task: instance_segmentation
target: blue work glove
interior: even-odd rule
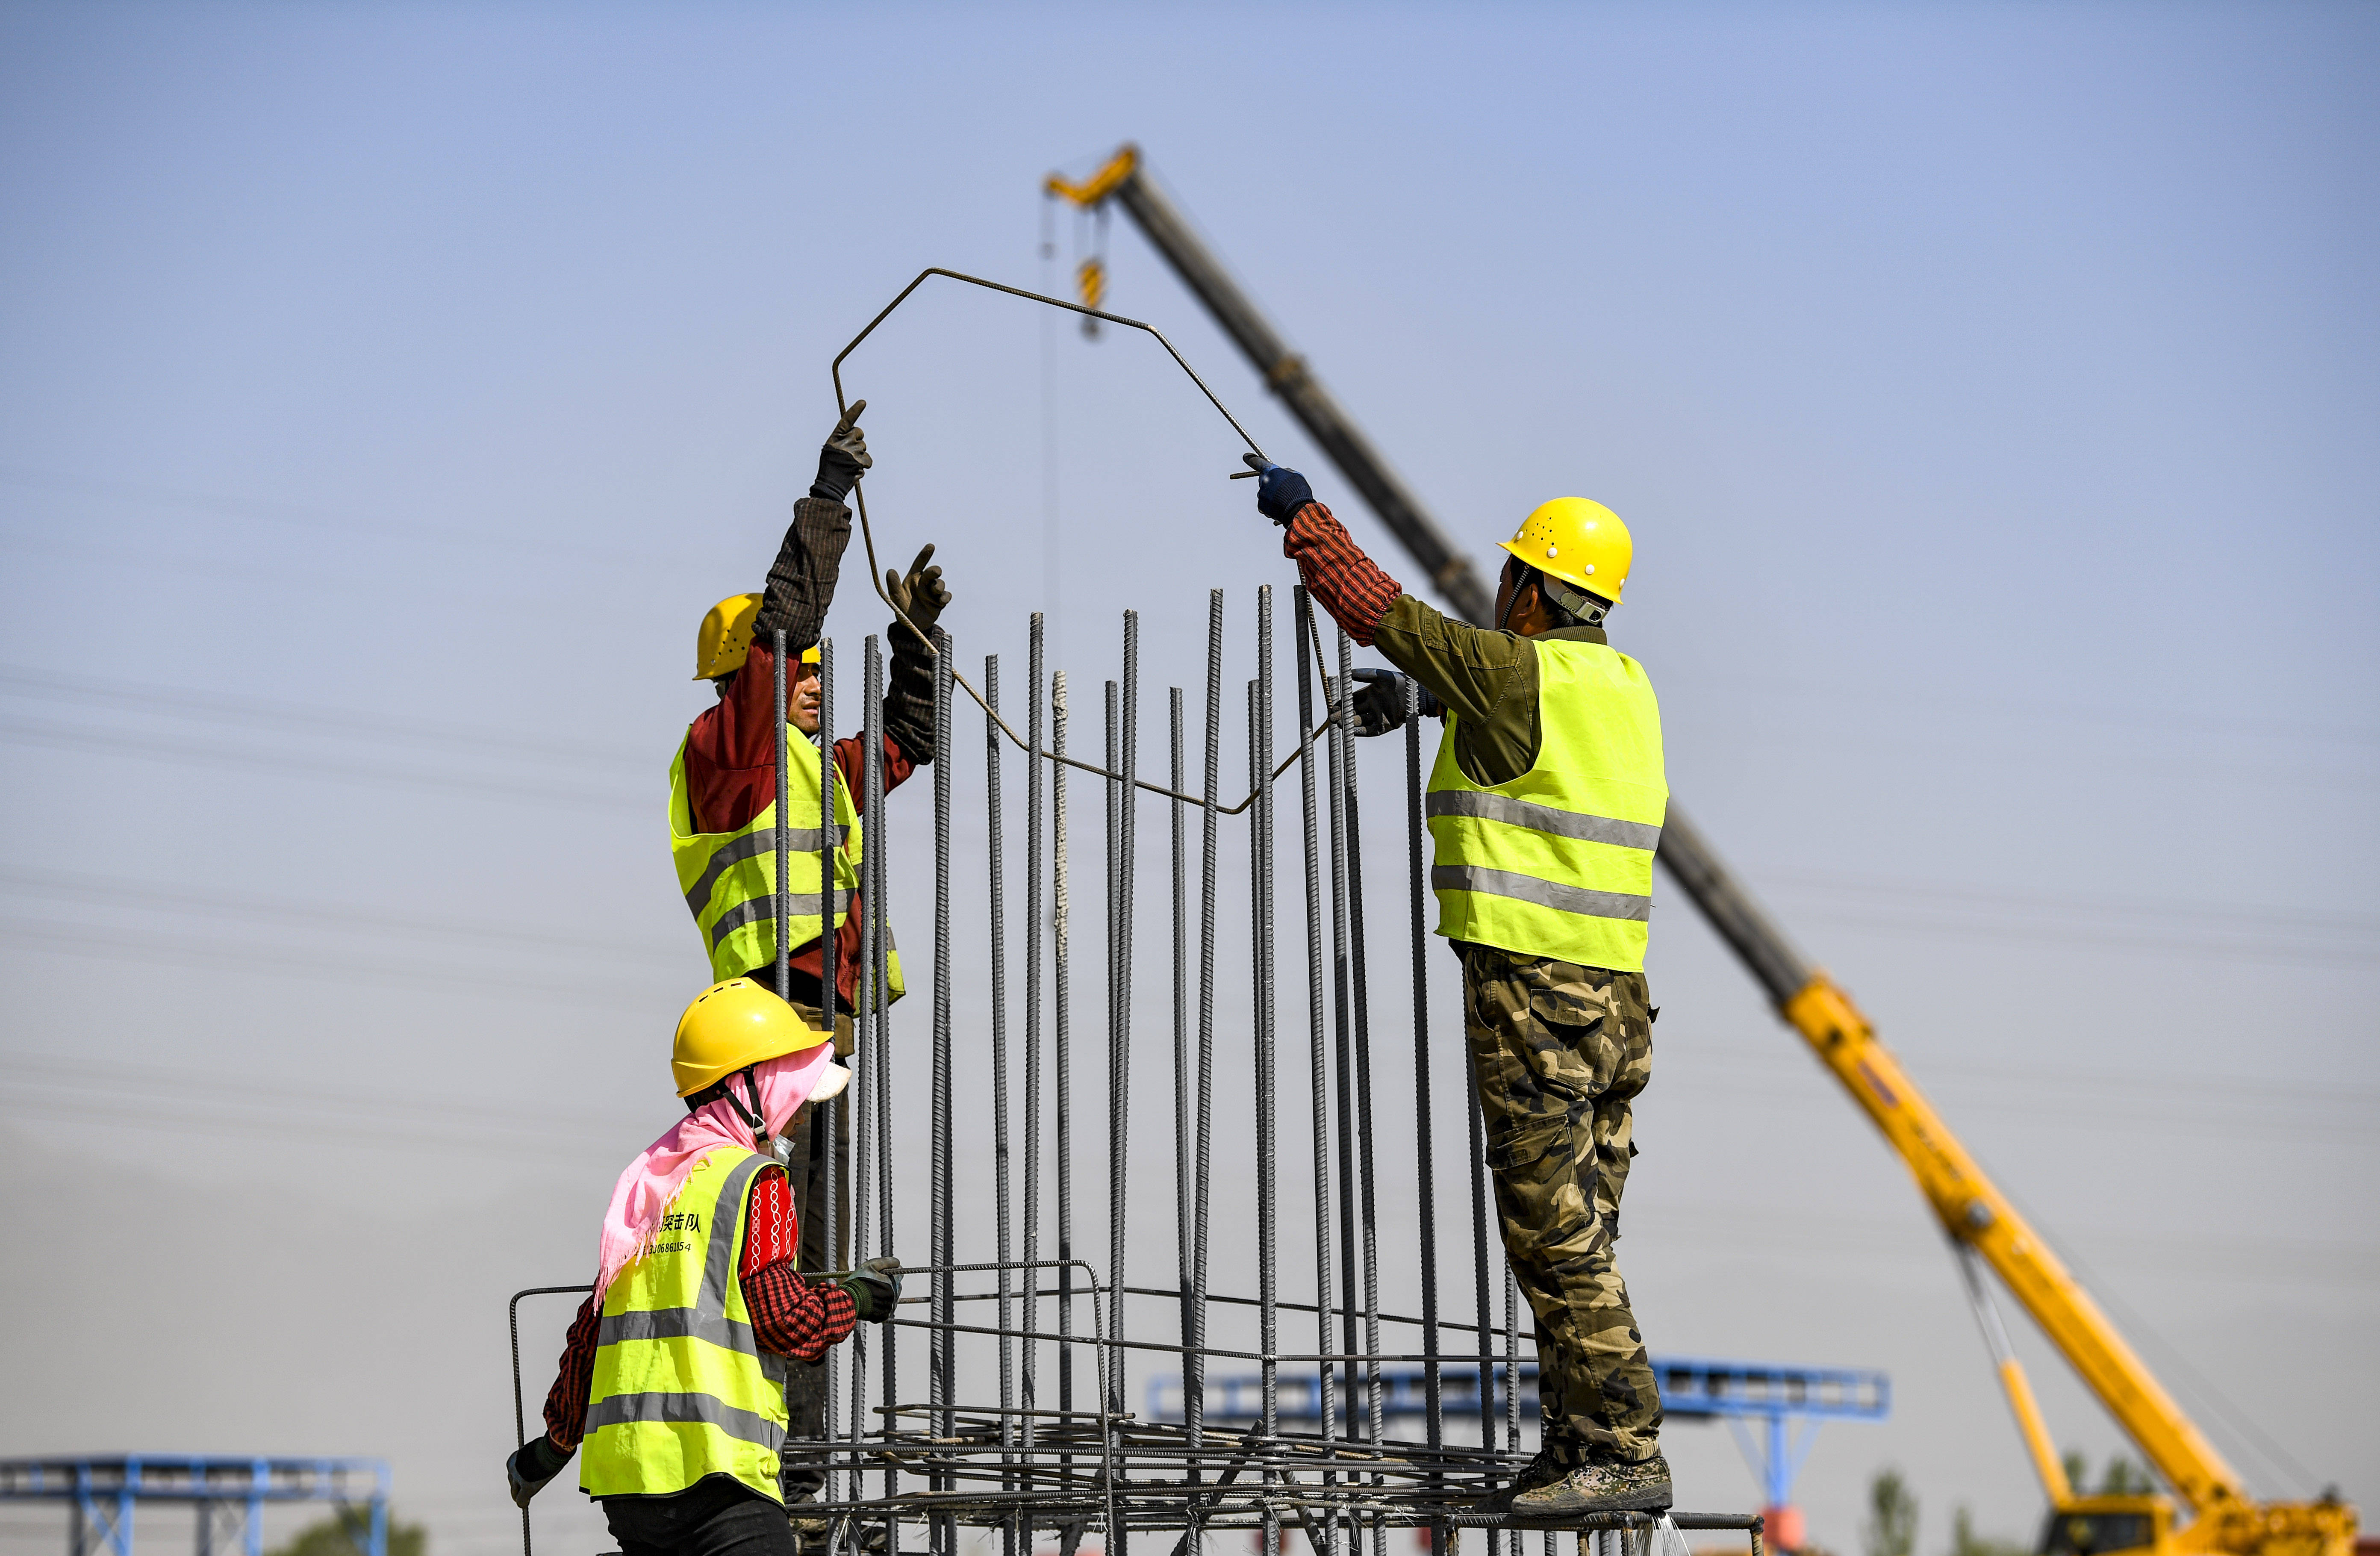
[[[1243,455],[1245,462],[1260,472],[1257,492],[1257,505],[1260,513],[1277,524],[1285,526],[1300,508],[1315,500],[1310,485],[1302,474],[1291,468],[1263,461],[1257,455]]]
[[[571,1456],[570,1453],[558,1447],[546,1436],[542,1434],[515,1452],[507,1460],[506,1468],[510,1494],[516,1506],[526,1510],[533,1497],[566,1465]]]

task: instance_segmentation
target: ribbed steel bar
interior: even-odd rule
[[[1122,892],[1120,779],[1111,778],[1101,784],[1105,808],[1105,883],[1107,888],[1105,930],[1107,1014],[1106,1053],[1109,1254],[1111,1265],[1123,1235],[1122,1197],[1117,1180],[1126,1146],[1115,1080],[1123,1069],[1121,1000],[1126,977],[1122,968],[1121,933],[1123,918]],[[1121,773],[1121,687],[1115,680],[1104,682],[1103,731],[1106,767],[1111,773]],[[1109,1294],[1106,1324],[1111,1330],[1120,1292]],[[1117,1401],[1102,1395],[1102,1412],[1121,1409]]]
[[[1073,1409],[1073,1289],[1074,1269],[1072,1182],[1073,1147],[1071,1102],[1071,966],[1069,935],[1070,900],[1066,764],[1055,760],[1051,763],[1053,1071],[1053,1137],[1056,1187],[1056,1235],[1059,1273],[1058,1371],[1059,1410],[1071,1413]],[[1056,758],[1064,756],[1068,731],[1067,681],[1063,670],[1054,673],[1051,683],[1051,751]]]
[[[1358,1245],[1352,1014],[1350,980],[1348,839],[1344,810],[1346,769],[1350,755],[1343,722],[1336,711],[1344,701],[1330,671],[1322,663],[1318,642],[1315,667],[1323,681],[1325,717],[1331,722],[1325,746],[1328,893],[1330,914],[1330,981],[1336,1126],[1336,1202],[1339,1224],[1339,1289],[1345,1304],[1338,1349],[1352,1358],[1359,1350],[1356,1311]],[[1338,1395],[1351,1439],[1359,1439],[1356,1367],[1352,1360],[1339,1368]],[[1304,625],[1310,635],[1315,626],[1310,597],[1305,602]]]
[[[863,858],[866,896],[877,928],[865,966],[873,996],[871,1031],[861,1035],[870,1045],[863,1063],[876,1079],[868,1100],[874,1126],[874,1173],[880,1216],[878,1255],[894,1255],[894,1186],[892,1167],[892,1066],[890,1063],[890,976],[892,950],[887,887],[891,831],[880,824],[885,804],[886,782],[882,760],[881,711],[886,675],[880,650],[873,650],[876,675],[868,695],[879,720],[877,737],[869,741],[863,772],[866,787],[864,802],[868,830]],[[880,1336],[881,1404],[891,1407],[897,1401],[897,1335],[888,1324]],[[898,1483],[898,1465],[889,1460],[882,1465],[883,1495],[894,1496]],[[896,1549],[888,1517],[886,1549]]]
[[[1026,980],[1025,984],[1023,1259],[1029,1268],[1038,1258],[1040,1224],[1041,1040],[1043,859],[1043,763],[1036,758],[1026,762]],[[1038,748],[1044,737],[1044,616],[1037,611],[1030,618],[1028,633],[1028,727],[1033,747]],[[1020,1396],[1022,1408],[1029,1412],[1038,1406],[1038,1343],[1027,1340],[1021,1354]],[[1038,1281],[1027,1281],[1023,1295],[1023,1328],[1029,1332],[1038,1327]],[[1021,1421],[1021,1443],[1029,1450],[1035,1441],[1037,1417],[1027,1413]]]
[[[1005,915],[1004,816],[1001,745],[996,722],[1000,692],[998,655],[985,659],[985,688],[990,714],[986,719],[987,877],[989,895],[990,1011],[995,1222],[999,1323],[1002,1334],[997,1347],[1002,1449],[1014,1444],[1014,1389],[1011,1262],[1012,1249]],[[1016,1529],[1013,1523],[1003,1531],[1006,1556],[1015,1556]]]
[[[1465,1079],[1466,1118],[1470,1164],[1470,1193],[1475,1283],[1475,1318],[1480,1384],[1478,1392],[1481,1449],[1493,1453],[1499,1445],[1494,1408],[1492,1314],[1490,1307],[1491,1268],[1489,1262],[1482,1106],[1475,1066],[1469,1060],[1466,1039]],[[1501,1533],[1491,1529],[1488,1535],[1489,1556],[1500,1556]],[[1500,1483],[1492,1470],[1487,1481],[1490,1489]]]
[[[781,627],[771,632],[774,742],[776,778],[774,805],[775,967],[776,991],[781,999],[790,1000],[790,879],[789,767],[790,758],[787,651],[787,635]]]
[[[819,717],[816,736],[820,772],[819,844],[820,989],[820,1004],[822,1026],[832,1039],[838,992],[841,881],[836,868],[840,853],[836,797],[840,790],[833,734],[834,702],[834,643],[823,638],[819,645]],[[841,1099],[829,1099],[817,1112],[810,1133],[815,1141],[823,1130],[820,1184],[823,1204],[813,1210],[824,1223],[826,1256],[830,1268],[850,1268],[840,1196],[849,1187],[838,1181],[838,1153]],[[821,1435],[831,1446],[837,1440],[840,1418],[839,1357],[831,1347],[823,1358]],[[791,818],[780,810],[780,836],[792,826]]]
[[[1126,1267],[1127,1191],[1129,1161],[1134,954],[1135,927],[1139,617],[1137,611],[1123,612],[1123,663],[1120,782],[1116,786],[1120,818],[1119,845],[1115,1064],[1110,1080],[1115,1135],[1111,1159],[1111,1256],[1107,1273],[1111,1292],[1108,1344],[1122,1344],[1126,1331],[1123,1288]],[[1111,1393],[1108,1408],[1116,1415],[1124,1412],[1124,1370],[1120,1362],[1110,1369]]]
[[[875,1139],[874,1096],[884,1081],[872,1035],[884,1002],[878,976],[883,914],[881,893],[870,876],[884,843],[881,829],[883,660],[879,638],[869,634],[863,642],[860,810],[864,843],[860,857],[858,968],[854,1015],[853,1082],[845,1088],[854,1122],[851,1250],[855,1259],[869,1257],[871,1154]],[[855,1442],[864,1430],[869,1337],[864,1325],[852,1333],[850,1417]],[[865,1495],[859,1469],[853,1469],[847,1492],[854,1500]]]
[[[1362,1241],[1362,1302],[1364,1310],[1366,1367],[1366,1441],[1379,1442],[1385,1436],[1384,1396],[1378,1355],[1380,1352],[1375,1135],[1368,1011],[1368,971],[1366,934],[1362,836],[1355,742],[1358,729],[1353,700],[1352,642],[1342,628],[1336,637],[1346,837],[1346,869],[1354,1062],[1359,1225]],[[1374,1556],[1384,1556],[1385,1526],[1376,1520],[1372,1526]]]
[[[1311,760],[1299,764],[1306,942],[1310,1107],[1313,1155],[1318,1353],[1333,1354],[1330,1314],[1333,1304],[1329,1039],[1325,1004],[1326,973],[1322,938],[1321,837],[1315,768]],[[1312,606],[1308,592],[1299,585],[1293,591],[1293,634],[1297,642],[1297,692],[1301,727],[1309,727],[1313,722]],[[1330,1366],[1324,1363],[1318,1375],[1320,1436],[1327,1445],[1335,1439],[1337,1408]],[[1322,1556],[1337,1556],[1339,1526],[1334,1519],[1325,1521]],[[1336,1485],[1336,1475],[1326,1468],[1322,1484],[1327,1488]]]
[[[1191,1319],[1193,1346],[1184,1367],[1185,1422],[1193,1452],[1204,1446],[1204,1382],[1209,1228],[1218,849],[1217,801],[1220,783],[1223,633],[1223,591],[1214,589],[1209,595],[1200,851],[1199,925]],[[1199,1479],[1203,1466],[1194,1456],[1191,1475]]]
[[[1171,942],[1174,1173],[1173,1206],[1176,1234],[1179,1331],[1186,1357],[1196,1342],[1192,1308],[1192,1249],[1191,1121],[1185,835],[1187,820],[1181,800],[1168,802],[1171,879]],[[1174,790],[1186,786],[1184,689],[1175,686],[1168,694],[1170,774]]]
[[[935,867],[933,1010],[931,1036],[930,1210],[932,1260],[938,1268],[953,1263],[951,1060],[952,1015],[951,838],[953,772],[951,638],[937,626],[933,698],[934,742],[933,793]],[[930,1343],[930,1397],[941,1409],[934,1421],[938,1435],[948,1437],[952,1428],[951,1406],[954,1402],[954,1359],[953,1337],[947,1329],[937,1329]],[[953,1321],[951,1276],[938,1272],[930,1282],[931,1309],[938,1323]],[[954,1556],[945,1521],[936,1520],[933,1540],[938,1556]],[[931,1484],[939,1491],[952,1489],[946,1475],[938,1474]]]
[[[1425,821],[1418,684],[1408,677],[1403,681],[1412,983],[1415,1107],[1415,1149],[1423,1350],[1435,1357],[1440,1345],[1436,1240],[1434,1144],[1427,965],[1428,936],[1425,908],[1428,896],[1423,841]],[[1425,1364],[1426,1441],[1433,1455],[1444,1448],[1441,1366],[1434,1360]],[[1441,1549],[1445,1543],[1442,1529],[1436,1541]]]
[[[1278,1437],[1278,1223],[1276,1109],[1277,1057],[1275,935],[1274,792],[1272,780],[1274,657],[1273,590],[1268,583],[1257,590],[1257,675],[1250,688],[1253,716],[1254,899],[1253,930],[1256,955],[1255,1036],[1259,1226],[1259,1310],[1261,1363],[1261,1429],[1268,1441]],[[1277,1556],[1281,1540],[1278,1513],[1268,1501],[1263,1520],[1264,1556]],[[1263,1474],[1269,1488],[1277,1478],[1269,1465]]]
[[[1518,1287],[1509,1259],[1505,1265],[1504,1291],[1506,1398],[1505,1402],[1506,1452],[1517,1454],[1521,1449],[1522,1416],[1518,1368],[1520,1360],[1519,1311]]]

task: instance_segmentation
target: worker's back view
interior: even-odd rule
[[[1510,542],[1492,630],[1454,620],[1412,596],[1367,558],[1295,471],[1265,465],[1257,496],[1314,598],[1359,644],[1376,649],[1420,685],[1415,701],[1446,723],[1427,799],[1439,925],[1464,965],[1465,1028],[1507,1258],[1536,1319],[1543,1444],[1536,1459],[1481,1511],[1538,1516],[1669,1507],[1672,1484],[1659,1444],[1659,1395],[1614,1257],[1620,1204],[1633,1155],[1633,1100],[1648,1081],[1652,1017],[1645,978],[1654,854],[1668,803],[1658,706],[1643,667],[1610,647],[1601,624],[1624,588],[1632,557],[1630,536],[1615,514],[1582,498],[1556,498],[1531,514]],[[1403,723],[1409,689],[1402,677],[1374,671],[1354,701],[1363,734],[1379,734]]]

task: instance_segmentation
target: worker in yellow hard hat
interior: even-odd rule
[[[837,829],[832,919],[836,972],[834,1042],[842,1053],[852,1050],[851,1013],[860,984],[861,867],[866,847],[865,741],[858,735],[832,742],[838,779],[831,801],[822,793],[819,644],[853,524],[845,498],[873,463],[859,421],[864,399],[839,419],[821,449],[815,483],[800,502],[761,591],[723,599],[705,615],[698,630],[693,678],[711,683],[716,699],[691,721],[672,766],[668,827],[677,888],[689,907],[713,979],[748,978],[773,991],[777,977],[776,794],[780,756],[775,735],[773,632],[783,630],[789,657],[786,784],[789,797],[787,1001],[812,1026],[823,1024],[821,814],[832,813]],[[905,574],[887,573],[886,589],[903,615],[887,629],[892,652],[881,709],[880,778],[887,793],[935,759],[930,632],[952,596],[928,544]],[[829,1225],[850,1226],[848,1213],[826,1214],[827,1151],[833,1149],[838,1199],[848,1202],[851,1182],[849,1110],[830,1110],[832,1131],[806,1118],[795,1127],[790,1171],[806,1238],[807,1269],[846,1264],[846,1250],[827,1246]],[[796,1437],[817,1437],[823,1423],[822,1373],[800,1368],[792,1376]],[[786,1467],[789,1501],[808,1501],[823,1483],[823,1473],[799,1456]],[[889,984],[875,998],[894,1001],[905,991],[898,953],[889,953]]]
[[[506,1467],[514,1499],[522,1507],[579,1452],[581,1489],[600,1501],[621,1550],[705,1552],[729,1548],[795,1556],[780,1479],[790,1431],[784,1379],[790,1363],[816,1363],[859,1321],[885,1322],[900,1296],[900,1264],[883,1258],[825,1280],[807,1280],[796,1267],[799,1224],[780,1153],[794,1121],[849,1082],[825,1035],[768,991],[740,978],[713,985],[686,1007],[674,1034],[671,1072],[687,1112],[620,1173],[603,1221],[594,1287],[573,1320],[544,1410],[545,1432],[513,1453]]]
[[[1529,512],[1508,542],[1491,626],[1454,620],[1407,592],[1362,552],[1298,472],[1256,458],[1258,508],[1275,521],[1312,597],[1359,644],[1375,650],[1405,675],[1367,671],[1348,715],[1359,734],[1385,734],[1419,711],[1445,722],[1427,798],[1439,925],[1463,962],[1467,1039],[1508,1259],[1537,1321],[1543,1449],[1482,1511],[1537,1516],[1664,1508],[1671,1502],[1671,1477],[1659,1447],[1660,1399],[1612,1249],[1633,1145],[1632,1104],[1648,1078],[1653,1015],[1645,978],[1653,863],[1668,801],[1658,704],[1642,666],[1609,646],[1605,623],[1622,598],[1633,558],[1629,530],[1609,507],[1581,497],[1556,497]]]

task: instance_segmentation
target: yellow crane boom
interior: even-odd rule
[[[2044,1548],[2054,1556],[2105,1556],[2144,1547],[2168,1556],[2217,1551],[2231,1556],[2352,1556],[2356,1512],[2339,1501],[2258,1502],[2063,1264],[1977,1165],[1841,988],[1801,957],[1673,803],[1657,857],[1807,1043],[1900,1154],[1953,1245],[2018,1425],[2054,1509]],[[1472,565],[1232,277],[1128,145],[1084,181],[1050,176],[1044,192],[1087,209],[1119,203],[1431,579],[1457,614],[1483,622],[1488,596]],[[1976,1261],[1988,1264],[2195,1518],[2177,1530],[2173,1501],[2159,1496],[2081,1496],[2069,1485],[2024,1374],[2000,1325]]]

